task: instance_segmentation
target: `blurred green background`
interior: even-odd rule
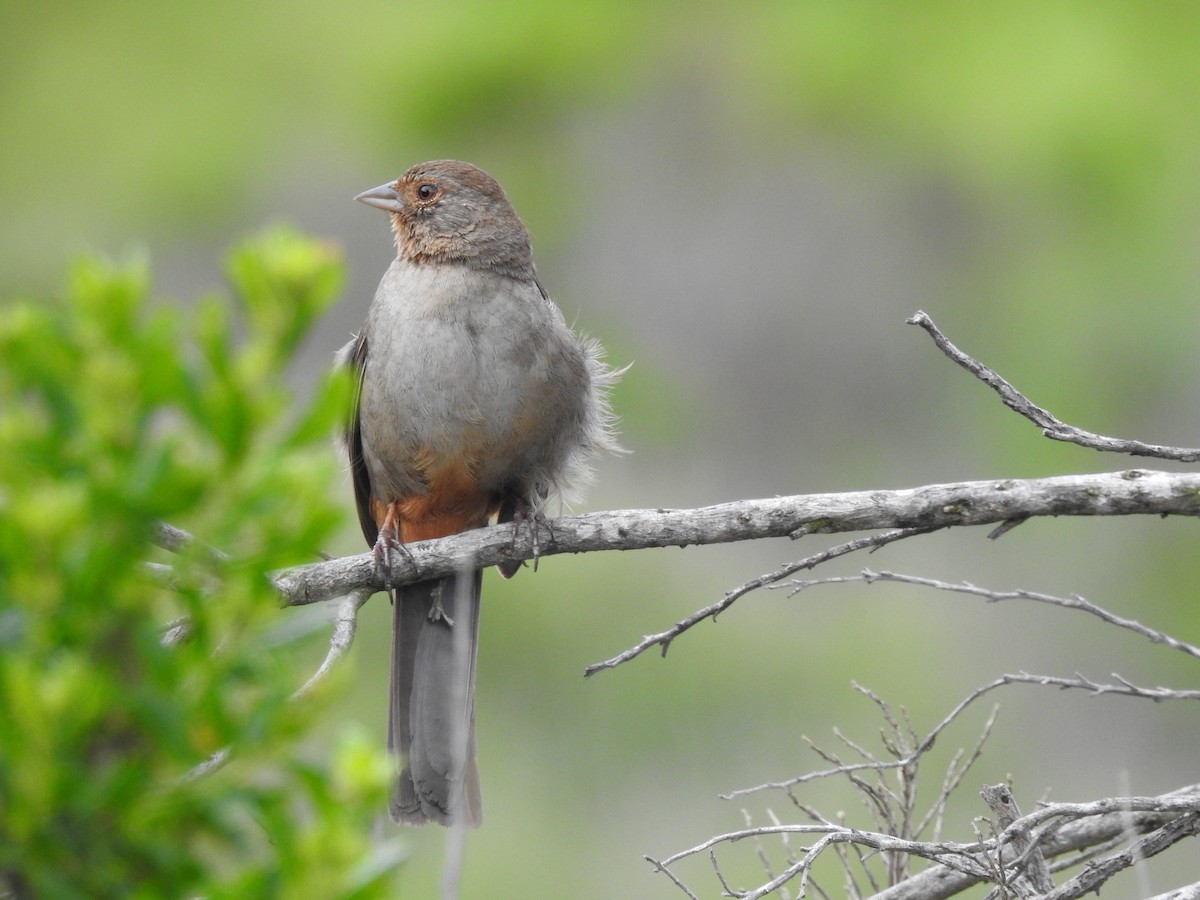
[[[640,2],[214,3],[4,3],[0,16],[0,295],[55,291],[78,250],[149,251],[159,288],[184,303],[217,284],[224,250],[265,224],[283,220],[341,245],[349,268],[344,298],[313,335],[293,383],[308,390],[358,323],[393,252],[385,218],[351,198],[427,158],[466,158],[496,175],[531,228],[543,283],[579,327],[603,339],[613,363],[635,362],[615,396],[629,457],[603,461],[588,508],[688,506],[747,497],[1154,466],[1049,442],[941,356],[904,318],[923,307],[955,341],[1065,420],[1102,433],[1191,446],[1200,443],[1200,53],[1200,10],[1188,3],[698,3]],[[1142,684],[1195,685],[1181,659],[1074,615],[1024,604],[995,605],[887,585],[753,595],[676,643],[665,661],[649,656],[584,682],[582,670],[772,567],[831,542],[809,541],[553,559],[509,582],[487,577],[477,712],[487,821],[468,841],[463,897],[671,897],[678,892],[640,858],[665,855],[775,810],[798,819],[779,795],[726,803],[716,794],[818,768],[799,736],[830,743],[833,726],[870,743],[878,721],[849,681],[874,688],[928,729],[973,687],[1007,671],[1123,676]],[[826,570],[852,574],[864,565],[999,588],[1074,593],[1196,642],[1195,521],[1041,521],[1028,523],[992,544],[981,531],[931,536]],[[1026,809],[1047,789],[1060,801],[1167,790],[1195,780],[1196,711],[1016,688],[1004,693],[997,733],[953,813],[947,836],[968,840],[977,785],[1011,776]],[[361,725],[384,739],[388,609],[379,597],[368,604],[340,702],[325,715],[325,739]],[[401,831],[412,856],[401,877],[406,896],[432,896],[442,861],[443,831]],[[348,481],[328,485],[347,511],[336,554],[361,551]],[[828,812],[858,809],[851,794],[821,785],[803,796]],[[758,871],[749,845],[728,854],[736,880],[750,885]],[[1179,859],[1151,867],[1155,892],[1172,887],[1189,866]],[[325,651],[319,631],[296,662],[298,684]],[[986,703],[940,749],[972,743]],[[718,889],[700,860],[686,873],[706,897]]]

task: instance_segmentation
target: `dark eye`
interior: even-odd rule
[[[438,189],[437,185],[430,183],[422,183],[417,189],[417,194],[420,199],[425,200],[432,200],[438,193]]]

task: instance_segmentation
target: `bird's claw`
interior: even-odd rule
[[[402,554],[411,562],[415,561],[412,554],[400,539],[394,526],[386,523],[380,529],[372,551],[374,566],[376,574],[382,581],[385,588],[390,590],[393,586],[392,579],[393,562],[397,553]]]
[[[540,509],[535,509],[527,503],[521,502],[515,509],[511,520],[514,527],[510,550],[515,554],[517,547],[517,540],[523,525],[528,525],[530,529],[533,569],[536,573],[542,548],[539,526],[545,527],[549,534],[551,544],[555,539],[552,525]]]
[[[438,585],[433,594],[431,606],[428,615],[428,620],[432,622],[444,621],[448,627],[454,628],[454,620],[446,614],[442,601],[442,591],[445,586],[445,581]]]

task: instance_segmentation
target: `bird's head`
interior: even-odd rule
[[[468,163],[452,160],[438,160],[414,166],[398,179],[359,194],[357,200],[389,212],[400,258],[419,263],[454,263],[522,278],[534,277],[530,236],[498,182],[482,170]]]

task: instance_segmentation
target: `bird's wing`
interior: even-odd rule
[[[371,510],[371,488],[369,472],[364,458],[360,414],[360,403],[368,349],[367,330],[365,324],[358,335],[337,354],[337,363],[350,370],[355,381],[352,405],[345,424],[343,438],[348,456],[351,476],[361,528],[368,544],[373,546],[378,536],[378,526]]]

